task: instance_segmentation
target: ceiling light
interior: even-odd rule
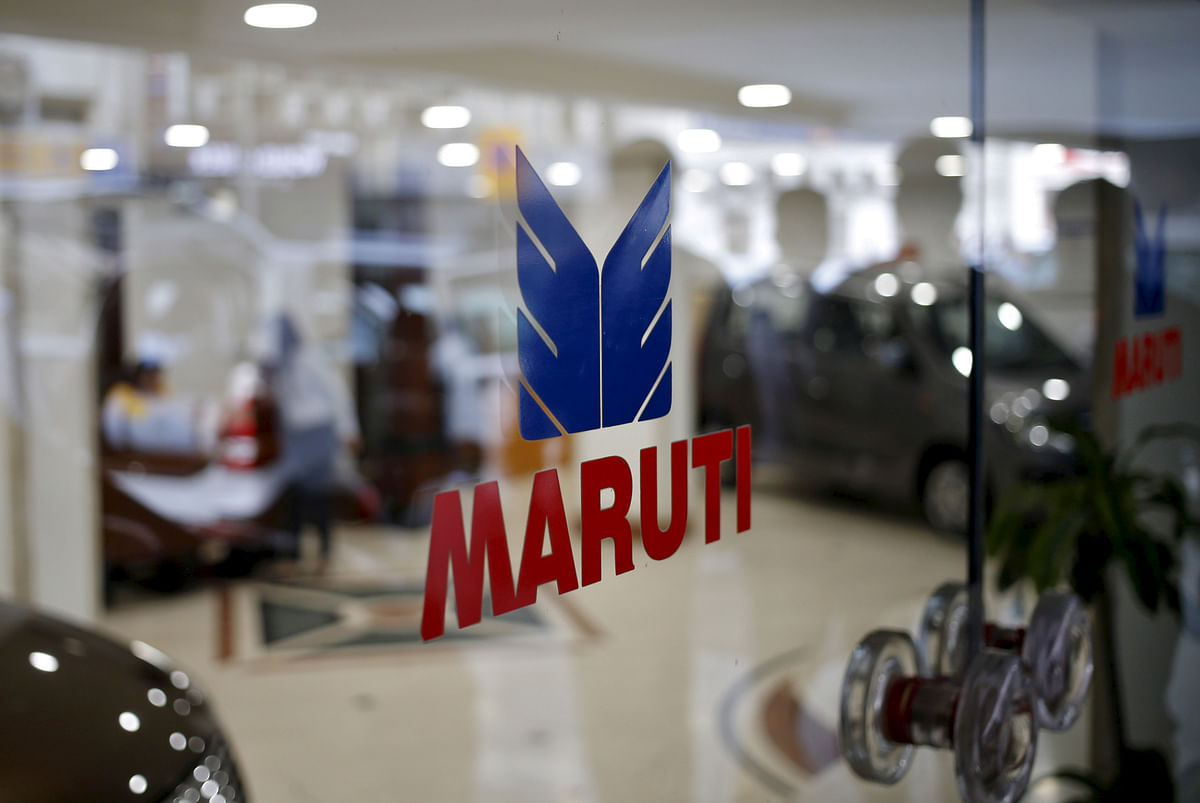
[[[777,175],[783,177],[799,176],[805,172],[807,165],[807,161],[804,156],[798,153],[779,153],[774,156],[771,163],[773,172]]]
[[[1070,393],[1070,385],[1066,380],[1059,378],[1052,378],[1045,381],[1042,388],[1042,392],[1045,397],[1053,401],[1060,401],[1066,399]]]
[[[575,163],[567,161],[550,163],[546,175],[550,184],[563,187],[574,186],[580,182],[582,175],[581,168]]]
[[[1021,327],[1023,322],[1023,316],[1020,310],[1016,306],[1009,302],[1002,302],[997,309],[997,316],[1002,325],[1007,329],[1011,331],[1015,331]]]
[[[80,167],[86,171],[108,171],[116,167],[119,161],[118,153],[114,149],[108,148],[89,148],[82,152],[80,158]]]
[[[973,131],[973,125],[969,118],[957,116],[934,117],[930,124],[930,131],[937,138],[962,138],[969,137]]]
[[[167,145],[173,147],[188,148],[203,147],[209,140],[209,131],[205,126],[193,124],[176,124],[167,128],[163,139]]]
[[[891,273],[882,273],[876,279],[874,283],[875,290],[883,297],[892,297],[898,292],[899,286],[899,282],[896,276]]]
[[[720,136],[714,131],[710,129],[687,129],[680,132],[677,138],[677,145],[681,151],[691,153],[709,153],[718,151],[721,146]]]
[[[964,175],[964,160],[962,156],[957,154],[946,154],[938,157],[935,161],[935,169],[938,174],[945,177],[960,177]]]
[[[787,87],[779,84],[754,84],[741,87],[738,92],[738,99],[742,106],[757,108],[778,107],[786,105],[791,101],[791,92]]]
[[[928,282],[922,282],[913,286],[910,295],[913,302],[920,306],[929,306],[935,303],[938,294],[935,286]]]
[[[972,352],[968,348],[960,346],[954,349],[951,356],[952,364],[959,373],[965,377],[970,375],[973,362],[973,357]]]
[[[754,178],[754,171],[752,167],[744,162],[735,162],[724,163],[719,170],[719,176],[722,183],[728,186],[745,186],[753,182]]]
[[[451,167],[471,167],[479,160],[479,148],[472,143],[457,142],[446,144],[440,147],[437,153],[437,161],[444,166]]]
[[[441,105],[427,107],[421,114],[421,123],[426,127],[436,129],[455,129],[462,128],[468,125],[471,119],[471,114],[468,108],[458,105]]]
[[[290,3],[272,3],[252,6],[245,11],[243,19],[246,24],[253,27],[275,29],[285,29],[306,27],[312,25],[317,20],[317,12],[315,8],[306,4]]]
[[[34,668],[44,672],[56,672],[59,666],[59,663],[56,657],[50,654],[39,651],[29,653],[29,659],[30,663]]]

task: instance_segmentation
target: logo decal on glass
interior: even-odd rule
[[[1165,203],[1161,208],[1155,232],[1151,235],[1147,232],[1140,203],[1135,201],[1135,248],[1136,260],[1135,289],[1135,317],[1143,317],[1163,314],[1165,305],[1165,240],[1164,233],[1167,210]]]
[[[516,180],[518,207],[522,218],[517,225],[517,269],[524,309],[518,311],[518,352],[522,376],[518,393],[521,437],[532,440],[663,417],[671,408],[671,303],[668,293],[671,271],[670,223],[670,162],[664,167],[605,258],[602,270],[519,147],[516,152]]]

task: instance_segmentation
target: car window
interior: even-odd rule
[[[814,301],[811,318],[807,330],[813,347],[820,352],[848,355],[865,355],[870,353],[874,346],[895,336],[896,326],[893,312],[886,306],[869,302],[824,296]]]

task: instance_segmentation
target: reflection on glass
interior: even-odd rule
[[[1002,325],[1007,329],[1011,331],[1015,331],[1020,328],[1023,322],[1023,317],[1021,312],[1016,306],[1009,302],[1002,302],[997,309],[997,316]]]
[[[974,130],[970,118],[959,116],[942,116],[933,118],[930,124],[930,132],[937,138],[965,138],[970,136]]]
[[[960,346],[954,349],[951,356],[952,363],[957,371],[965,377],[970,375],[973,360],[973,356],[971,352],[968,348]]]
[[[785,86],[778,84],[755,84],[741,87],[738,92],[738,100],[743,106],[755,108],[765,108],[785,106],[791,101],[791,91]]]
[[[44,652],[36,651],[29,654],[29,659],[30,663],[34,668],[44,672],[53,672],[57,671],[59,664],[58,659],[54,656]]]
[[[274,29],[286,29],[306,27],[315,23],[318,15],[315,8],[306,4],[290,3],[272,3],[253,6],[244,11],[243,19],[246,24],[252,27]]]
[[[441,165],[449,167],[469,167],[475,165],[479,158],[479,148],[473,144],[464,142],[442,144],[437,153],[437,160]]]
[[[1065,400],[1070,395],[1070,385],[1066,380],[1059,378],[1052,378],[1045,381],[1042,389],[1042,393],[1047,399],[1055,401]]]
[[[565,187],[577,185],[582,177],[582,171],[579,165],[573,162],[563,161],[550,164],[546,173],[547,180],[551,185]]]
[[[442,105],[427,107],[421,114],[421,121],[424,126],[435,129],[453,129],[462,128],[469,124],[471,119],[470,110],[463,106],[453,105]]]
[[[940,175],[944,177],[960,177],[964,175],[965,170],[963,157],[958,154],[946,154],[938,157],[935,161],[935,171]]]
[[[113,170],[117,165],[120,159],[116,150],[109,148],[90,148],[83,151],[80,157],[80,166],[84,171],[99,172]]]
[[[209,131],[205,126],[196,124],[176,124],[167,128],[164,135],[164,141],[168,146],[182,148],[196,148],[204,146],[209,140]]]
[[[877,293],[882,297],[889,298],[896,295],[899,289],[899,282],[896,276],[891,273],[882,273],[875,280],[874,287]]]

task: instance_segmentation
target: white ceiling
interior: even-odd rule
[[[922,134],[931,116],[968,112],[968,3],[963,0],[911,0],[902,4],[869,0],[477,0],[315,0],[321,18],[309,29],[276,32],[250,29],[240,21],[247,2],[236,0],[104,0],[4,0],[0,31],[127,45],[158,51],[183,49],[203,57],[268,59],[303,67],[365,71],[378,77],[396,69],[466,76],[479,83],[679,105],[720,113],[736,111],[735,90],[743,82],[776,81],[788,84],[797,96],[788,109],[753,112],[769,120],[817,123],[901,136]],[[1105,131],[1157,137],[1200,135],[1200,3],[1196,0],[1121,3],[1110,0],[1013,0],[992,3],[988,16],[988,122],[993,132],[1058,132],[1079,136]]]

